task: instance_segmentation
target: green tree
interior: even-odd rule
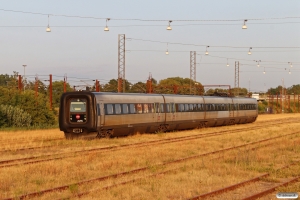
[[[203,94],[203,87],[201,83],[195,82],[192,80],[188,78],[175,77],[171,77],[171,78],[164,79],[160,81],[159,82],[155,88],[155,93],[159,93],[172,94],[174,93],[174,89],[177,94]]]
[[[108,83],[103,85],[102,87],[102,91],[105,92],[118,92],[118,83],[117,79],[111,79]],[[132,84],[126,80],[125,81],[125,92],[129,92],[130,91],[130,87]]]
[[[52,84],[52,99],[53,107],[59,107],[60,102],[60,98],[61,96],[64,92],[64,81],[54,81]],[[66,83],[66,91],[68,92],[73,91],[73,90],[69,84],[70,83]],[[47,90],[47,95],[49,95],[49,90]]]
[[[277,86],[279,87],[273,88],[268,89],[267,93],[271,95],[274,95],[281,94],[282,90],[282,86],[281,85]]]
[[[30,115],[32,120],[30,125],[42,126],[49,125],[53,125],[56,123],[55,116],[55,111],[50,109],[48,96],[45,95],[39,92],[37,96],[33,90],[25,90],[24,92],[20,92],[16,89],[9,89],[5,87],[0,87],[0,105],[10,105],[17,108],[22,109],[22,110]]]
[[[136,82],[138,83],[133,84],[130,89],[129,92],[136,93],[146,93],[146,83],[140,82]]]
[[[291,87],[287,88],[287,94],[292,95],[290,94],[295,94],[299,95],[300,93],[300,84],[296,84],[298,85],[292,85]]]
[[[245,88],[232,88],[231,90],[231,94],[238,96],[248,96],[248,90]]]

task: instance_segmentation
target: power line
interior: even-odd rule
[[[175,27],[194,26],[240,26],[240,23],[237,23],[233,24],[179,24],[171,25]],[[90,26],[84,25],[55,25],[51,25],[51,27],[58,28],[102,28],[106,26],[92,25],[88,25]],[[156,24],[148,25],[137,24],[133,25],[111,25],[109,26],[115,28],[130,27],[165,27],[165,25],[160,25]],[[2,25],[1,28],[43,28],[46,26],[44,25]],[[274,24],[278,25],[283,24],[300,24],[300,22],[281,22],[277,23],[249,23],[247,24],[256,25],[269,25]]]
[[[141,39],[131,38],[127,38],[128,41],[134,40],[136,41],[151,42],[156,43],[171,44],[175,45],[192,46],[198,46],[205,47],[209,46],[211,50],[211,48],[244,48],[249,49],[249,46],[217,46],[206,44],[193,44],[183,43],[173,42],[159,41],[151,40]],[[252,49],[257,48],[255,49],[270,48],[275,48],[282,49],[280,48],[293,49],[300,49],[300,47],[292,47],[288,46],[284,47],[283,46],[279,47],[266,47],[252,46]]]
[[[36,12],[24,11],[16,10],[0,9],[0,11],[18,13],[26,14],[50,16],[62,17],[75,18],[92,19],[96,19],[105,20],[108,18],[106,17],[102,17],[86,16],[72,15],[58,14],[44,13]],[[219,22],[238,21],[243,21],[246,19],[172,19],[173,23],[174,21],[183,22],[196,22],[194,21],[203,22]],[[127,21],[150,21],[155,22],[164,21],[168,21],[171,19],[149,19],[129,18],[111,18],[110,16],[110,20]],[[296,16],[297,17],[292,17],[288,16],[289,17],[264,18],[248,18],[247,20],[253,21],[272,20],[278,20],[295,19],[299,19],[300,17]]]

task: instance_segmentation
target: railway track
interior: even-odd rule
[[[232,194],[231,198],[235,199],[248,200],[253,200],[262,197],[275,191],[276,191],[276,188],[282,187],[297,181],[300,180],[300,176],[295,177],[291,178],[288,180],[278,183],[274,183],[270,186],[265,189],[263,189],[258,192],[254,194],[248,195],[247,194],[243,196],[243,192],[236,191],[242,187],[248,187],[252,185],[250,184],[265,184],[264,178],[268,178],[271,174],[269,173],[265,173],[258,176],[226,187],[207,193],[196,196],[192,198],[189,198],[189,200],[208,199],[224,199],[224,196],[222,196],[225,192],[228,197],[231,193]],[[276,169],[276,172],[283,170],[290,167],[291,166],[299,163],[300,162],[296,163],[293,163],[289,165],[287,165],[278,169]]]
[[[247,149],[248,151],[264,147],[269,146],[276,143],[276,141],[271,143],[267,143],[267,142],[288,136],[294,135],[300,133],[300,131],[280,136],[278,136],[246,144],[243,144],[238,146],[234,146],[227,148],[220,149],[216,151],[208,152],[200,154],[182,158],[162,163],[152,165],[151,167],[158,167],[156,168],[167,166],[174,164],[181,163],[190,160],[219,154],[220,153],[230,152],[230,151],[246,147],[251,147],[251,149]],[[16,198],[19,199],[31,198],[39,196],[47,193],[64,191],[70,188],[71,186],[76,185],[78,186],[90,183],[102,181],[110,179],[114,179],[120,177],[146,171],[149,170],[149,167],[141,167],[143,168],[132,169],[134,170],[119,173],[111,175],[99,177],[70,184],[60,186],[44,190],[41,190],[37,192],[28,193],[20,196],[11,198],[7,198],[6,200],[11,200]],[[96,190],[103,189],[108,189],[120,185],[128,184],[145,178],[167,173],[175,170],[168,170],[145,177],[122,182],[101,188],[99,188],[78,194],[76,196],[82,196],[90,193]]]
[[[32,150],[48,148],[55,147],[58,145],[48,145],[46,146],[34,146],[15,148],[9,148],[11,149],[6,148],[2,148],[0,149],[0,153],[3,152],[7,152],[14,151],[12,152],[21,151]],[[262,125],[258,126],[256,125],[261,124],[263,124],[263,126],[267,126],[281,124],[297,122],[299,122],[299,120],[292,119],[288,118],[283,118],[284,121],[279,123],[278,122],[274,123],[275,120],[270,120],[262,122],[257,122],[254,124],[248,124],[251,126],[262,127]],[[31,142],[40,143],[38,142],[48,143],[46,142],[61,141],[65,139],[63,138],[55,138],[46,140],[45,139],[39,140],[34,140],[29,142]],[[20,143],[17,144],[28,144],[28,142],[24,142],[23,141]],[[246,130],[249,128],[245,128],[242,130]],[[67,144],[67,146],[72,146],[69,144]],[[272,122],[271,124],[266,124],[269,123]],[[14,143],[17,141],[13,141]],[[66,145],[63,146],[66,147]]]
[[[50,154],[38,156],[34,156],[30,157],[7,160],[0,161],[0,168],[7,167],[11,167],[21,165],[38,163],[61,159],[75,157],[80,155],[83,153],[88,153],[101,152],[121,150],[128,148],[141,147],[149,146],[154,144],[159,145],[177,142],[192,140],[209,137],[219,136],[221,135],[230,133],[230,134],[239,132],[247,130],[256,130],[261,128],[265,128],[266,125],[261,125],[261,126],[233,129],[235,130],[229,130],[213,132],[205,134],[200,134],[187,136],[183,136],[174,138],[170,138],[152,141],[144,142],[114,146],[96,148],[71,152],[60,153],[54,154]],[[269,124],[270,125],[275,125],[275,124]],[[287,122],[282,122],[283,124]],[[278,125],[279,123],[275,123]]]
[[[46,139],[48,138],[43,139],[33,138],[33,140],[29,141],[24,141],[24,139],[13,139],[9,138],[8,140],[0,140],[0,146],[5,146],[3,145],[11,143],[16,144],[24,144],[28,145],[28,143],[39,143],[43,142],[44,143],[56,141],[62,141],[66,139],[64,138],[54,138]],[[254,125],[256,126],[261,124],[268,125],[267,123],[273,122],[277,120],[267,120],[265,121],[252,123],[246,124],[243,125],[255,126]],[[13,148],[12,151],[20,151],[30,149],[30,150],[35,149],[43,148],[44,147],[39,147],[31,146],[29,147],[22,147],[18,149],[17,148]],[[280,124],[295,122],[299,122],[299,120],[295,120],[294,118],[282,118]],[[10,151],[10,149],[4,148],[0,148],[0,152],[3,152]],[[45,147],[51,147],[55,145],[53,145],[49,145]],[[277,125],[277,122],[276,123]]]

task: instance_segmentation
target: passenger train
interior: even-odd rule
[[[221,126],[254,122],[258,115],[258,108],[256,99],[252,98],[230,97],[205,96],[159,94],[116,93],[81,91],[83,92],[66,92],[61,97],[59,115],[59,126],[61,131],[63,131],[67,139],[78,138],[109,137],[124,136],[137,133],[148,133],[161,132],[217,126]]]

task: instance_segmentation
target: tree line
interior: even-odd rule
[[[43,127],[57,125],[58,109],[60,101],[60,97],[64,91],[64,81],[56,81],[52,82],[52,107],[50,107],[49,94],[49,87],[39,80],[37,82],[33,81],[23,80],[23,87],[21,91],[18,88],[18,75],[15,71],[13,75],[4,74],[0,74],[0,127],[28,127],[32,126],[37,127]],[[234,94],[240,96],[248,96],[252,94],[245,88],[233,88],[230,90],[226,88],[208,88],[204,89],[203,85],[188,78],[175,77],[171,77],[158,81],[153,78],[151,80],[151,93],[171,94],[194,95],[206,95],[225,94]],[[129,81],[125,80],[125,92],[132,93],[149,93],[149,85],[145,82],[130,83]],[[100,92],[118,92],[118,79],[111,79],[108,83],[100,84]],[[285,89],[286,94],[300,94],[300,85],[294,85]],[[278,86],[277,88],[270,88],[267,92],[271,95],[281,94],[283,90],[282,86]],[[74,91],[75,88],[66,83],[66,91]],[[95,84],[87,89],[91,90],[95,92],[96,86]],[[38,88],[35,87],[37,83]]]

